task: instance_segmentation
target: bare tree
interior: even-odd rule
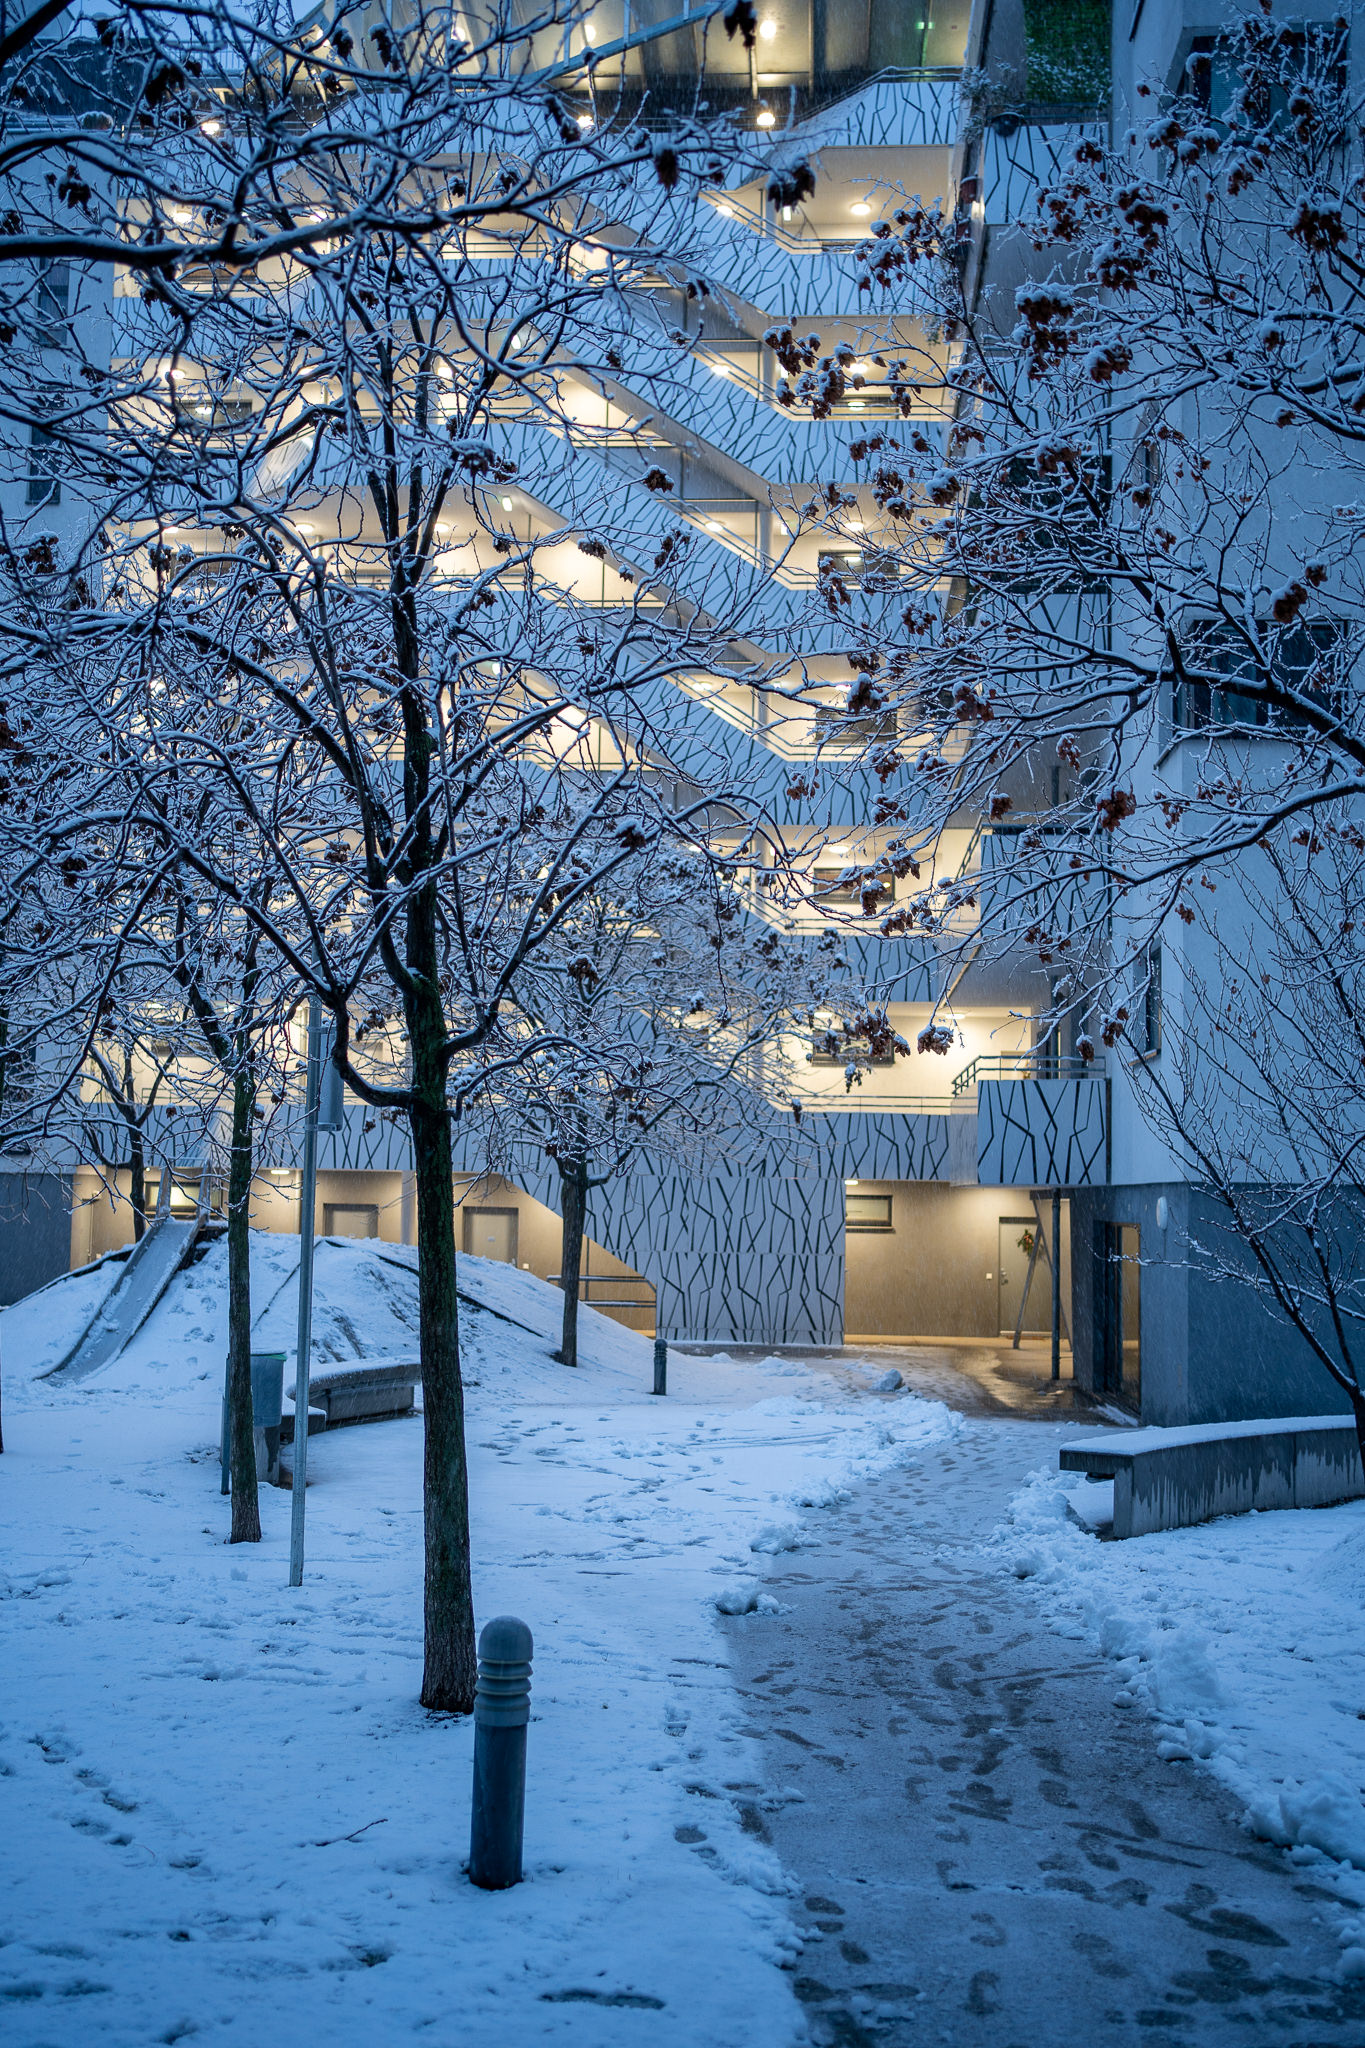
[[[520,1162],[548,1157],[557,1172],[561,1196],[563,1321],[560,1360],[576,1367],[583,1248],[590,1198],[642,1160],[681,1159],[700,1171],[745,1129],[777,1128],[781,1119],[773,1100],[774,1046],[848,982],[812,940],[802,941],[787,920],[777,929],[753,916],[747,882],[770,842],[761,828],[735,829],[721,859],[699,836],[700,825],[641,787],[630,826],[640,853],[613,875],[598,826],[582,842],[577,856],[592,884],[567,909],[551,938],[529,958],[494,1032],[465,1076],[454,1072],[457,1121],[483,1137],[491,1167],[514,1174]],[[572,785],[562,799],[570,804],[583,793]]]
[[[688,533],[654,497],[630,425],[600,438],[642,489],[603,505],[600,466],[574,454],[604,390],[666,378],[689,346],[677,310],[704,282],[697,199],[753,141],[696,110],[652,130],[594,100],[590,62],[577,101],[539,58],[544,34],[572,29],[573,10],[550,11],[526,29],[476,21],[461,43],[444,11],[320,38],[263,8],[246,19],[212,8],[110,26],[102,127],[50,127],[8,171],[17,224],[0,254],[31,267],[16,300],[14,372],[0,408],[42,511],[62,519],[36,570],[16,537],[8,548],[10,661],[49,676],[71,726],[119,738],[119,774],[136,759],[142,792],[129,823],[211,898],[232,902],[295,983],[319,992],[335,1023],[337,1064],[359,1100],[408,1124],[417,1186],[425,1434],[427,1706],[467,1712],[475,1678],[455,1280],[448,1073],[490,1039],[525,963],[586,896],[634,860],[630,794],[648,749],[668,761],[667,681],[679,666],[712,666],[753,611],[755,585],[688,587]],[[188,749],[272,883],[263,898],[239,892],[233,862],[157,792]],[[594,790],[562,824],[542,789],[564,720],[605,734]],[[118,263],[133,286],[114,299],[115,347],[88,312],[101,269]],[[38,318],[43,263],[72,265],[63,320]],[[269,801],[270,776],[286,771],[312,804],[281,822]],[[401,1061],[357,1056],[357,1034],[379,1044],[395,1012],[404,1029]],[[525,846],[539,835],[541,883],[518,893]],[[62,580],[57,604],[33,602],[36,574]],[[49,52],[36,84],[53,99],[60,65]],[[52,810],[47,825],[55,848],[76,829]],[[207,701],[221,720],[209,736],[196,712]],[[752,10],[738,6],[730,27],[752,34]]]

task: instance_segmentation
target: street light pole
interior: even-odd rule
[[[310,1369],[317,1165],[317,1142],[321,1071],[321,1016],[318,995],[311,993],[308,1000],[307,1067],[300,1219],[300,1251],[293,1474],[291,1504],[290,1586],[301,1586],[303,1574],[309,1407],[308,1402]]]

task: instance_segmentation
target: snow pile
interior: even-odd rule
[[[421,1712],[421,1421],[410,1419],[323,1434],[310,1447],[306,1584],[287,1587],[290,1496],[262,1490],[263,1544],[228,1548],[216,1448],[226,1316],[222,1247],[176,1279],[144,1329],[111,1366],[76,1385],[39,1377],[95,1312],[117,1264],[74,1275],[1,1316],[8,1449],[0,1465],[0,1758],[7,1853],[0,1871],[0,2009],[21,2012],[23,2042],[116,2048],[208,2036],[230,2048],[307,2033],[338,2048],[458,2038],[480,2048],[511,2041],[602,2048],[647,2038],[661,2048],[787,2048],[804,2030],[784,1969],[797,1959],[782,1868],[740,1811],[768,1797],[715,1622],[719,1609],[779,1632],[782,1611],[761,1586],[767,1539],[806,1541],[851,1486],[956,1426],[939,1405],[857,1391],[788,1358],[750,1364],[673,1354],[668,1398],[653,1399],[651,1344],[587,1311],[580,1371],[554,1365],[561,1297],[530,1275],[461,1260],[477,1613],[520,1613],[536,1634],[524,1885],[504,1895],[477,1894],[465,1880],[472,1727]],[[415,1355],[415,1274],[403,1248],[335,1239],[318,1248],[318,1360]],[[257,1342],[291,1348],[297,1243],[265,1236],[252,1244]]]
[[[1002,1566],[1031,1585],[1062,1633],[1091,1640],[1116,1664],[1116,1706],[1143,1708],[1154,1718],[1159,1755],[1175,1763],[1197,1759],[1236,1794],[1245,1826],[1330,1878],[1342,1900],[1343,1974],[1365,1975],[1365,1702],[1365,1501],[1330,1509],[1247,1515],[1113,1544],[1096,1541],[1088,1498],[1101,1490],[1080,1476],[1040,1472],[1019,1493],[991,1544]]]

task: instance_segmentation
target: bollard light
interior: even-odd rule
[[[654,1379],[652,1393],[656,1396],[666,1396],[667,1360],[667,1340],[661,1336],[654,1339],[653,1360]]]
[[[480,1633],[474,1715],[475,1730],[469,1873],[473,1884],[488,1890],[509,1888],[521,1881],[527,1731],[533,1639],[529,1627],[516,1617],[502,1616],[489,1621]]]

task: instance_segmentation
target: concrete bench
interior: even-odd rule
[[[1365,1485],[1353,1422],[1350,1417],[1309,1416],[1171,1428],[1142,1428],[1110,1432],[1066,1442],[1059,1450],[1060,1468],[1114,1481],[1114,1538],[1121,1539],[1202,1522],[1224,1515],[1331,1504],[1365,1495]]]
[[[333,1368],[309,1377],[310,1430],[313,1434],[312,1412],[321,1410],[327,1428],[408,1414],[413,1411],[415,1389],[421,1380],[421,1365],[417,1360],[365,1363]]]

